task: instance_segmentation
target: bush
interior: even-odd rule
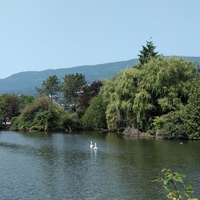
[[[164,177],[160,177],[154,180],[154,182],[161,182],[164,189],[167,194],[167,198],[173,200],[180,200],[184,198],[185,197],[189,199],[187,200],[199,200],[196,198],[191,198],[190,193],[193,193],[193,189],[191,185],[186,186],[184,182],[185,175],[177,173],[178,172],[173,172],[169,169],[163,169],[162,172],[164,173]]]

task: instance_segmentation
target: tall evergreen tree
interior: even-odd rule
[[[78,98],[83,91],[83,89],[86,84],[85,76],[82,74],[77,73],[75,74],[66,74],[64,78],[63,79],[64,81],[61,86],[61,91],[65,100],[66,104],[72,104],[74,106],[78,105],[77,104]]]
[[[146,46],[142,46],[142,51],[141,49],[139,56],[138,54],[139,58],[140,65],[141,63],[142,65],[146,63],[150,60],[151,57],[156,57],[158,56],[158,52],[155,52],[156,46],[155,47],[152,41],[147,41],[146,44]]]
[[[49,76],[47,80],[43,81],[42,86],[41,88],[36,88],[37,92],[41,93],[39,94],[42,95],[48,95],[46,96],[50,97],[51,101],[51,108],[52,106],[53,97],[60,89],[60,84],[57,76],[55,75],[51,75],[53,76]]]

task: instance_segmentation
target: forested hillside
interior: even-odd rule
[[[4,79],[0,79],[0,93],[5,93],[26,94],[33,95],[37,94],[35,88],[36,87],[40,87],[42,84],[43,80],[46,80],[49,76],[53,75],[57,75],[58,78],[61,79],[63,78],[65,74],[70,74],[81,73],[85,75],[86,81],[90,82],[90,83],[96,80],[98,80],[110,78],[120,70],[133,66],[137,61],[137,59],[132,59],[132,60],[117,62],[94,65],[91,65],[81,66],[69,68],[63,68],[52,70],[52,69],[41,71],[30,71],[22,72],[15,74],[12,75]]]
[[[40,80],[43,83],[38,87],[34,86],[35,90],[41,95],[35,98],[33,96],[8,94],[1,95],[0,101],[2,117],[11,119],[11,130],[46,131],[54,131],[58,130],[70,132],[76,130],[104,130],[125,132],[130,129],[134,130],[127,135],[138,135],[169,138],[172,139],[200,139],[200,119],[199,114],[200,90],[199,86],[200,82],[200,72],[197,62],[193,62],[195,58],[169,57],[165,57],[156,52],[152,41],[143,46],[140,52],[138,62],[134,64],[124,65],[126,69],[119,71],[120,68],[111,74],[107,72],[120,64],[112,63],[105,68],[105,65],[98,65],[99,74],[95,71],[95,67],[89,70],[89,66],[80,68],[79,73],[75,72],[62,73],[59,77],[52,72],[54,75],[48,74],[49,70],[42,71],[49,78]],[[89,78],[96,76],[92,83],[88,84]],[[27,74],[25,81],[29,82]],[[85,73],[90,74],[91,75],[86,77]],[[35,74],[35,81],[38,77]],[[61,76],[64,79],[60,82]],[[100,77],[103,73],[105,77]],[[88,69],[84,74],[86,67]],[[105,79],[100,81],[97,79]]]
[[[65,74],[71,74],[80,73],[84,74],[87,81],[91,83],[92,82],[96,80],[108,79],[115,75],[119,71],[130,67],[137,63],[138,59],[131,59],[131,60],[109,63],[95,65],[77,66],[79,67],[66,68],[54,69],[56,70],[51,69],[42,71],[28,71],[17,73],[10,76],[4,79],[0,79],[0,92],[1,94],[6,93],[10,94],[12,93],[19,94],[23,94],[36,95],[37,93],[35,89],[35,87],[40,87],[42,84],[43,80],[46,80],[49,76],[53,75],[57,75],[58,78],[61,79],[63,78]],[[184,57],[185,60],[193,60],[200,64],[200,57]]]

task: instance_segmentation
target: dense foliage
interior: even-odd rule
[[[196,139],[200,139],[200,78],[199,70],[196,63],[179,58],[166,58],[154,51],[155,47],[152,42],[147,42],[140,52],[139,57],[139,62],[134,66],[120,72],[112,78],[102,81],[95,81],[91,84],[87,83],[83,74],[65,74],[61,83],[55,75],[43,81],[42,87],[37,89],[41,96],[34,99],[28,96],[4,95],[0,96],[0,116],[12,118],[12,129],[17,130],[38,130],[42,131],[55,130],[65,130],[70,131],[76,129],[93,129],[98,130],[106,129],[110,131],[122,131],[128,127],[132,127],[140,132],[145,132],[155,136],[160,136],[166,138],[175,138]],[[63,99],[57,99],[58,97]]]
[[[64,80],[61,85],[61,89],[65,102],[65,104],[70,104],[74,106],[78,105],[77,104],[77,100],[84,87],[86,84],[85,76],[83,74],[79,74],[77,73],[75,74],[68,74],[64,76],[63,80]]]
[[[81,129],[80,118],[88,107],[91,99],[97,95],[102,84],[100,81],[95,81],[91,84],[86,84],[85,77],[81,74],[74,74],[70,75],[65,75],[64,80],[61,84],[56,76],[50,76],[47,80],[43,81],[42,88],[36,88],[40,95],[40,96],[31,101],[27,98],[22,95],[17,100],[23,103],[20,112],[12,116],[12,123],[11,130],[32,131],[55,131],[53,130],[71,131]],[[73,105],[72,109],[67,109],[71,104]],[[61,103],[59,102],[65,102],[65,106]],[[58,97],[63,98],[58,100]],[[22,104],[18,104],[18,106]]]
[[[11,119],[13,117],[18,116],[27,104],[31,103],[34,99],[34,97],[29,95],[23,95],[7,94],[4,94],[0,95],[0,114],[4,117]]]
[[[63,130],[70,131],[74,129],[78,128],[78,117],[75,115],[71,115],[62,108],[64,107],[59,106],[57,103],[53,102],[53,105],[49,98],[44,96],[43,96],[36,98],[33,102],[25,107],[21,114],[17,117],[12,118],[12,124],[11,128],[12,130],[31,131],[46,131]]]
[[[36,87],[37,92],[41,93],[39,94],[41,95],[45,94],[46,95],[51,99],[51,107],[52,109],[52,104],[53,98],[58,92],[60,89],[60,83],[57,76],[55,75],[51,75],[53,76],[49,76],[49,78],[47,80],[43,81],[42,86],[43,87],[39,88]]]
[[[5,95],[1,95],[0,100],[1,109],[3,116],[11,119],[13,117],[19,115],[20,111],[20,100],[18,96],[17,95],[13,95],[3,94]]]
[[[133,67],[121,72],[114,78],[105,82],[99,94],[103,100],[105,108],[105,114],[108,130],[117,130],[132,126],[144,132],[149,132],[152,134],[159,134],[165,137],[172,138],[191,138],[189,139],[199,138],[199,100],[200,102],[199,96],[200,92],[199,87],[199,73],[195,63],[178,58],[171,58],[167,59],[159,55],[158,57],[152,58],[146,63],[142,65],[139,62],[140,68]],[[93,121],[95,121],[95,116],[93,116]]]
[[[88,109],[86,111],[84,115],[81,120],[82,126],[83,124],[84,129],[107,129],[106,118],[105,111],[106,113],[106,107],[103,101],[103,99],[101,95],[96,96],[98,97],[93,98]]]

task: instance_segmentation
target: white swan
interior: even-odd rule
[[[93,145],[91,140],[90,148],[93,148]]]
[[[97,150],[98,149],[96,145],[96,144],[95,142],[94,150]]]

